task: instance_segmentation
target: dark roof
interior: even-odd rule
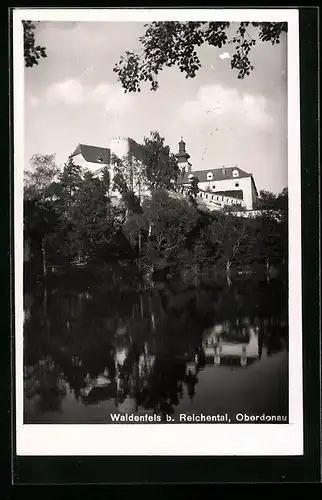
[[[207,175],[210,171],[213,175],[212,181],[218,181],[226,179],[229,179],[233,178],[237,180],[239,178],[252,177],[252,174],[246,172],[236,166],[237,167],[224,167],[212,169],[204,170],[193,171],[190,173],[198,178],[199,182],[203,182],[207,181]],[[187,172],[185,172],[184,176],[178,179],[178,183],[185,183],[189,182],[188,176],[191,175]],[[233,170],[238,170],[240,176],[236,177],[233,177]]]
[[[89,162],[110,165],[110,149],[106,148],[88,145],[83,144],[79,144],[75,150],[72,154],[71,157],[81,154],[86,161]]]

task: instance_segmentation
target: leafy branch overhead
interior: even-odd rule
[[[47,57],[46,48],[36,45],[35,36],[35,30],[36,28],[32,21],[22,21],[23,26],[24,42],[24,58],[26,67],[31,67],[38,64],[38,60],[42,57],[44,58]]]
[[[249,22],[243,22],[239,23],[234,35],[230,36],[231,22],[153,22],[146,25],[146,32],[139,40],[142,46],[141,53],[126,51],[114,68],[125,92],[141,92],[141,82],[150,82],[150,90],[158,90],[158,74],[166,67],[177,66],[184,73],[186,78],[194,78],[201,65],[197,50],[201,45],[206,44],[220,49],[228,43],[232,46],[231,68],[238,71],[238,78],[242,79],[254,69],[250,59],[250,51],[257,41],[268,42],[274,45],[280,43],[280,36],[287,31],[287,23]]]

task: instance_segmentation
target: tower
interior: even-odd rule
[[[119,159],[123,159],[125,156],[126,158],[129,153],[129,142],[128,138],[122,136],[118,136],[112,138],[110,145],[111,156],[114,155],[118,157]]]
[[[174,156],[176,156],[178,161],[178,165],[182,174],[183,176],[185,172],[190,173],[191,173],[191,163],[187,160],[189,160],[190,156],[186,151],[186,143],[184,142],[182,137],[181,136],[181,140],[179,143],[179,150],[177,154]]]
[[[115,167],[116,165],[113,159],[114,156],[121,160],[128,160],[130,151],[129,142],[128,138],[121,136],[116,136],[112,138],[109,146],[111,159],[110,164],[110,171],[111,183],[113,179],[115,174]]]

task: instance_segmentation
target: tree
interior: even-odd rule
[[[31,156],[30,163],[33,169],[25,171],[24,186],[24,197],[29,199],[46,197],[49,186],[52,184],[59,171],[56,162],[55,154],[41,154],[37,153]]]
[[[198,177],[194,176],[193,176],[190,181],[190,193],[194,196],[196,196],[198,194],[199,190],[199,181]]]
[[[36,45],[35,36],[35,32],[34,34],[36,28],[35,24],[31,21],[22,21],[23,26],[24,44],[24,58],[26,67],[31,67],[38,64],[38,60],[42,57],[43,58],[47,57],[46,48]]]
[[[48,254],[50,250],[50,240],[54,234],[60,233],[57,229],[59,225],[59,216],[51,199],[50,188],[59,170],[55,161],[55,154],[35,154],[31,157],[30,162],[33,168],[25,172],[24,187],[24,228],[25,236],[29,241],[36,266],[41,263],[42,270],[41,273],[43,277],[47,277]]]
[[[152,267],[162,267],[166,264],[178,264],[180,261],[179,257],[186,247],[189,236],[197,224],[198,216],[197,210],[188,201],[171,198],[164,190],[159,190],[152,193],[151,198],[146,200],[143,204],[142,228],[148,233],[148,239],[143,249],[145,261]]]
[[[102,169],[102,174],[101,178],[104,188],[106,191],[108,197],[110,196],[111,182],[111,178],[109,170],[107,166],[104,166],[103,171]]]
[[[135,193],[131,191],[127,191],[122,194],[122,200],[125,204],[129,213],[137,214],[142,213],[142,210],[139,197],[135,195]]]
[[[259,201],[261,210],[261,215],[255,218],[259,225],[256,243],[256,253],[260,259],[264,261],[266,265],[267,272],[268,274],[271,264],[286,264],[288,255],[288,189],[284,188],[277,196],[267,192],[261,192],[261,197]]]
[[[210,226],[208,222],[205,226],[199,215],[195,229],[189,234],[186,246],[186,250],[180,258],[181,265],[186,267],[185,271],[189,273],[192,269],[195,285],[198,285],[199,281],[199,276],[203,269],[206,269],[208,277],[212,277],[213,266],[218,258],[218,242],[212,239],[212,235],[209,231]]]
[[[261,190],[259,193],[259,198],[257,199],[255,208],[258,210],[270,210],[276,208],[276,202],[277,196],[273,193],[269,191],[265,190]]]
[[[77,193],[81,187],[83,180],[83,176],[84,172],[81,166],[75,165],[72,158],[70,157],[64,166],[63,170],[58,177],[58,181],[55,185],[51,187],[51,191],[57,199],[56,203],[59,207],[61,213],[63,217],[68,220],[72,216],[70,214],[75,197]]]
[[[129,251],[129,243],[122,232],[123,219],[118,208],[112,206],[106,191],[106,186],[102,180],[93,176],[90,172],[86,172],[81,186],[76,195],[72,209],[72,213],[74,240],[74,244],[82,258],[88,258],[92,260],[105,260],[107,256],[111,257],[115,255],[120,258]]]
[[[47,256],[48,252],[47,243],[48,239],[53,232],[57,231],[59,224],[59,217],[52,204],[50,201],[42,199],[30,199],[26,198],[24,202],[24,230],[25,236],[30,242],[32,253],[34,255],[36,264],[41,263],[41,274],[45,279],[47,275]]]
[[[158,90],[158,74],[166,67],[176,66],[185,74],[186,78],[193,78],[201,67],[201,63],[196,50],[204,44],[219,48],[226,44],[230,44],[235,48],[231,60],[231,68],[238,71],[238,78],[242,79],[254,69],[248,54],[256,43],[256,39],[274,45],[280,43],[281,34],[287,31],[287,23],[249,22],[242,22],[237,24],[237,28],[234,35],[230,36],[229,31],[232,23],[226,22],[153,22],[146,25],[146,33],[138,39],[142,46],[142,53],[135,53],[127,50],[113,69],[126,92],[141,92],[141,82],[150,82],[150,90]]]
[[[283,220],[287,226],[288,216],[288,188],[286,187],[277,195],[269,191],[261,190],[260,192],[260,196],[257,201],[255,207],[256,210],[259,210],[268,217],[277,219],[282,222]]]
[[[213,222],[209,228],[209,232],[212,242],[219,246],[220,259],[224,265],[226,272],[227,281],[230,286],[231,282],[231,269],[232,265],[244,265],[247,256],[252,250],[249,244],[250,240],[250,236],[252,221],[241,217],[237,217],[230,213],[220,213],[215,218]]]
[[[70,262],[77,256],[77,250],[74,245],[73,240],[74,235],[73,230],[74,223],[73,216],[73,211],[77,194],[81,188],[83,181],[83,176],[84,172],[81,166],[75,165],[71,157],[65,164],[63,169],[57,177],[57,181],[54,182],[48,187],[47,192],[51,199],[59,216],[59,230],[52,234],[50,238],[55,260],[59,262]]]
[[[111,159],[114,166],[113,189],[118,191],[122,195],[130,192],[136,194],[139,199],[141,198],[141,191],[144,184],[145,175],[144,166],[141,160],[135,156],[131,152],[123,158],[119,158],[113,154]]]
[[[163,189],[161,188],[170,189],[173,181],[176,181],[179,173],[179,169],[175,155],[171,153],[169,146],[165,145],[165,138],[161,137],[158,131],[150,131],[150,137],[145,137],[142,149],[142,160],[145,166],[145,174],[150,190]]]

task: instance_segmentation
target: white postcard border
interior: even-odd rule
[[[280,456],[303,455],[302,336],[301,224],[300,116],[299,91],[299,37],[298,10],[294,9],[114,9],[22,9],[18,8],[13,10],[14,142],[14,231],[15,317],[16,423],[16,453],[21,456],[72,455],[112,455],[235,456],[270,455]],[[23,424],[23,199],[24,131],[24,73],[22,20],[65,21],[127,21],[146,22],[158,20],[181,21],[201,20],[232,21],[265,21],[288,22],[288,177],[289,199],[289,395],[289,424],[131,424],[47,425]]]

